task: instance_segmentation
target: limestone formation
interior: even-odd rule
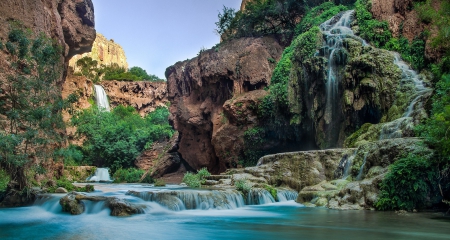
[[[84,52],[86,53],[76,55],[71,58],[69,62],[69,67],[73,68],[75,73],[80,72],[80,68],[75,64],[78,60],[84,57],[89,57],[98,62],[98,68],[102,65],[109,66],[107,65],[115,64],[128,70],[128,65],[126,57],[125,52],[121,46],[112,39],[109,40],[101,34],[97,32],[95,40],[92,46],[92,50],[89,52]]]

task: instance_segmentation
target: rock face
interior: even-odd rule
[[[92,46],[92,51],[81,54],[76,55],[71,58],[69,62],[69,66],[73,68],[75,72],[79,72],[80,68],[76,66],[76,62],[80,59],[84,57],[91,57],[92,59],[97,61],[99,66],[102,64],[105,65],[117,64],[119,66],[128,69],[128,65],[124,50],[118,43],[115,43],[113,39],[109,40],[99,33],[97,33],[95,40]]]
[[[31,29],[34,33],[43,33],[56,40],[64,49],[65,57],[67,61],[71,56],[89,51],[95,38],[95,33],[94,8],[91,0],[37,0],[39,1],[31,0],[20,1],[14,0],[2,1],[2,7],[0,10],[0,38],[7,39],[7,35],[9,31],[9,26],[8,21],[13,20],[17,20],[23,23],[24,27]]]
[[[166,69],[166,77],[168,81],[168,92],[171,103],[170,110],[174,128],[180,132],[181,137],[179,147],[179,152],[189,165],[196,170],[206,166],[212,172],[224,171],[231,163],[223,157],[218,155],[215,148],[219,151],[225,147],[218,147],[216,139],[222,138],[226,135],[230,137],[229,144],[239,142],[239,137],[246,130],[246,126],[239,128],[235,127],[240,121],[238,116],[228,116],[236,122],[227,123],[224,105],[227,100],[240,98],[244,100],[244,95],[250,94],[256,90],[260,90],[269,85],[273,69],[275,64],[270,62],[269,59],[278,60],[282,52],[282,48],[274,38],[264,37],[266,38],[243,38],[224,43],[214,49],[201,52],[198,57],[183,62],[179,62]],[[229,113],[233,112],[232,107],[227,107]],[[264,96],[261,92],[257,96]],[[252,99],[257,100],[253,97],[248,98]]]
[[[102,85],[109,99],[110,105],[113,108],[119,105],[132,106],[138,111],[141,116],[144,116],[153,111],[158,107],[166,106],[168,103],[167,82],[133,81],[134,82],[123,81],[102,81],[100,84]]]
[[[411,41],[422,34],[425,29],[430,29],[428,26],[420,21],[418,13],[413,8],[413,0],[372,0],[372,6],[371,11],[374,18],[380,20],[388,22],[390,31],[392,31],[393,35],[397,37],[401,34]],[[432,37],[429,37],[426,43],[425,53],[428,59],[437,59],[443,54],[431,47],[431,41]],[[438,4],[434,4],[436,12],[439,8]],[[433,30],[430,34],[434,34]]]
[[[168,173],[176,172],[180,168],[181,162],[181,158],[178,152],[179,134],[177,131],[168,142],[157,142],[153,144],[152,148],[143,152],[135,161],[135,165],[142,169],[147,170],[152,170],[152,172],[148,173],[153,179],[159,178]]]

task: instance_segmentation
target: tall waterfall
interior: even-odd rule
[[[106,93],[101,85],[94,85],[95,89],[95,96],[97,105],[99,109],[99,110],[110,111],[110,108],[108,100]]]
[[[323,45],[316,55],[321,56],[328,60],[327,62],[326,83],[325,82],[326,99],[323,118],[327,126],[324,130],[324,134],[329,142],[337,142],[339,137],[339,130],[341,129],[341,125],[345,117],[342,111],[341,103],[342,95],[339,90],[344,74],[345,67],[347,62],[348,54],[344,43],[346,38],[351,38],[362,43],[363,47],[368,44],[361,38],[355,35],[350,26],[353,20],[354,10],[349,10],[341,13],[331,18],[320,25],[320,29],[324,37],[324,41]]]

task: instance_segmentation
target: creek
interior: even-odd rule
[[[95,184],[96,191],[90,195],[124,198],[133,203],[146,205],[145,213],[126,217],[112,217],[108,208],[103,207],[101,202],[96,203],[86,202],[86,210],[83,214],[74,216],[62,212],[58,200],[66,194],[55,194],[37,200],[33,206],[17,208],[0,209],[0,238],[5,239],[163,239],[331,239],[360,239],[363,235],[365,239],[447,239],[450,233],[449,222],[436,213],[420,213],[401,215],[391,212],[359,211],[341,211],[322,208],[307,208],[291,200],[259,205],[248,205],[236,206],[221,210],[212,208],[207,210],[197,209],[184,209],[172,210],[155,202],[147,201],[142,198],[125,194],[130,190],[138,192],[162,192],[166,191],[185,192],[190,191],[207,192],[212,190],[193,190],[175,185],[170,185],[166,187],[154,187],[150,185],[110,184]]]

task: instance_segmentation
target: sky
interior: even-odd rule
[[[93,0],[95,17],[95,29],[107,38],[112,39],[124,49],[129,67],[138,66],[146,70],[148,74],[153,74],[161,78],[165,79],[164,73],[166,68],[178,62],[195,57],[202,48],[208,49],[220,42],[220,38],[215,32],[218,15],[225,6],[239,10],[242,0],[126,0]]]

